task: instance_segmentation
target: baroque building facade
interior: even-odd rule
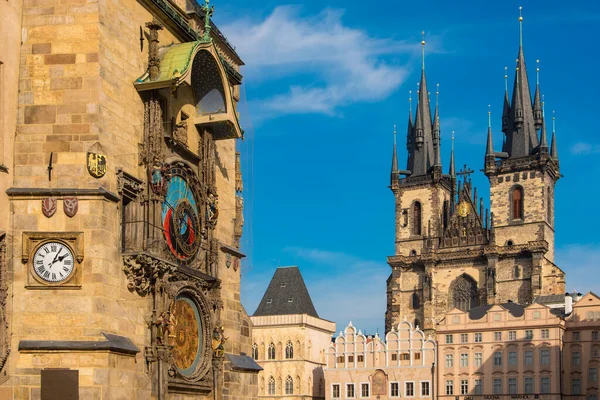
[[[243,224],[242,180],[236,142],[244,136],[236,112],[243,61],[209,18],[215,8],[193,2],[157,0],[95,2],[11,0],[0,5],[3,38],[0,65],[1,120],[0,185],[3,206],[0,210],[0,398],[36,399],[115,399],[256,398],[258,365],[251,359],[251,325],[240,301],[240,240]]]
[[[484,169],[490,183],[490,210],[484,210],[483,202],[468,177],[474,172],[466,167],[460,171],[456,171],[453,147],[447,174],[443,172],[438,101],[432,118],[424,64],[421,73],[416,111],[413,119],[412,106],[409,113],[407,135],[407,167],[399,170],[395,140],[393,152],[390,187],[394,195],[396,228],[395,254],[387,259],[392,271],[387,283],[386,332],[406,318],[430,333],[449,310],[456,308],[466,311],[475,306],[514,302],[526,305],[539,295],[564,293],[565,274],[554,262],[554,189],[560,174],[554,128],[549,146],[546,128],[549,119],[544,114],[538,83],[532,101],[523,48],[520,44],[511,101],[506,84],[502,118],[503,144],[501,152],[494,151],[490,117]]]
[[[259,374],[258,398],[263,399],[322,399],[326,397],[326,388],[324,371],[326,352],[331,342],[332,336],[335,332],[335,323],[321,318],[317,313],[298,267],[278,267],[257,309],[251,318],[253,326],[252,339],[252,357],[263,369]]]

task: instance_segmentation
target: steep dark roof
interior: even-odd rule
[[[532,301],[535,303],[546,305],[547,304],[556,304],[554,303],[564,304],[565,300],[565,295],[563,294],[552,294],[550,295],[544,295],[538,296]]]
[[[294,314],[307,314],[314,317],[319,318],[298,267],[293,266],[291,267],[279,267],[276,271],[262,299],[253,316],[283,315]]]
[[[482,318],[487,314],[488,310],[494,306],[492,305],[484,305],[482,306],[475,307],[469,310],[469,318],[472,320],[478,320]],[[506,303],[499,304],[503,307],[508,310],[511,315],[515,317],[521,317],[524,313],[524,307],[516,303],[510,302]]]

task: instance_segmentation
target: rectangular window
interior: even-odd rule
[[[332,387],[332,398],[340,398],[340,385],[338,384],[333,384]]]
[[[430,395],[430,382],[428,381],[422,381],[421,384],[421,397],[429,397]]]
[[[401,356],[401,360],[406,360],[404,361],[410,360],[410,354],[408,353],[402,353]]]
[[[475,384],[474,389],[474,394],[476,394],[481,395],[483,392],[483,380],[481,379],[475,379],[474,384]]]
[[[420,360],[421,358],[421,354],[420,352],[416,352],[415,354],[414,352],[414,360]]]
[[[541,332],[541,338],[544,339],[549,339],[550,335],[549,334],[549,329],[542,329]]]
[[[494,341],[499,342],[503,341],[502,340],[502,332],[494,332]]]
[[[597,331],[592,331],[592,340],[594,341],[598,341],[600,336],[599,337],[599,332]]]
[[[364,356],[362,355],[358,355],[357,357],[357,361],[360,362],[364,362]]]
[[[452,395],[454,394],[453,385],[453,380],[446,380],[446,386],[445,384],[446,390],[446,395]]]
[[[463,353],[461,354],[460,355],[460,366],[463,367],[468,367],[468,355],[467,353]]]
[[[508,386],[509,394],[516,394],[517,392],[517,378],[509,378],[508,381]]]
[[[349,363],[353,363],[354,361],[354,356],[348,356],[348,361]],[[285,357],[288,358],[292,358],[290,357]]]
[[[511,365],[517,365],[517,352],[513,351],[510,351],[508,354],[508,364]]]
[[[550,350],[546,349],[541,349],[540,354],[540,364],[545,365],[551,364],[550,363]]]
[[[337,363],[344,363],[345,359],[345,357],[343,356],[338,356],[337,359]],[[269,359],[274,359],[274,355],[272,358],[270,356]]]
[[[453,355],[451,354],[446,354],[445,357],[445,364],[447,368],[453,367]]]
[[[572,394],[575,395],[580,395],[581,393],[581,382],[580,378],[573,378],[572,383]]]
[[[532,365],[533,363],[533,351],[525,351],[524,356],[524,364],[527,365]]]
[[[575,366],[579,366],[580,364],[580,352],[573,352],[572,355],[572,365]]]
[[[502,366],[502,353],[500,352],[495,352],[494,355],[494,366]]]
[[[355,396],[355,388],[354,384],[347,384],[347,391],[346,397],[350,398],[354,398]]]
[[[502,382],[501,378],[494,378],[493,383],[493,394],[502,394]]]
[[[525,330],[525,337],[523,337],[527,340],[532,340],[533,338],[533,330]]]
[[[448,344],[453,344],[453,335],[445,335],[445,343]]]
[[[580,339],[580,332],[578,331],[573,331],[573,341],[579,341]]]
[[[482,333],[475,333],[474,340],[477,343],[481,343],[482,341]]]
[[[550,393],[550,378],[548,377],[541,377],[540,382],[540,392],[544,394]]]
[[[461,334],[460,337],[461,343],[468,343],[468,334]]]
[[[461,395],[469,395],[468,380],[464,379],[462,380],[461,381]]]
[[[475,352],[475,366],[478,367],[482,366],[482,358],[483,360],[482,354],[481,352],[477,352],[476,354]]]
[[[393,361],[397,361],[398,355],[395,353],[391,355],[391,360]]]
[[[369,397],[370,393],[370,388],[369,383],[362,383],[361,386],[361,397]]]
[[[399,395],[399,383],[397,382],[392,382],[390,385],[390,396],[393,397],[398,397]]]
[[[597,373],[597,368],[593,367],[588,369],[588,383],[595,382],[597,382],[598,378]]]
[[[517,339],[516,335],[516,331],[509,331],[509,340],[513,341]]]
[[[405,397],[414,397],[414,382],[405,382]]]
[[[524,393],[527,394],[533,394],[534,390],[534,382],[533,380],[534,378],[530,376],[528,376],[524,378]]]

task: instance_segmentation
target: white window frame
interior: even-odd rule
[[[345,386],[345,398],[349,398],[352,399],[356,398],[356,388],[355,383],[346,383]],[[353,396],[349,396],[348,393],[348,387],[351,386],[353,387]]]
[[[415,397],[415,381],[404,381],[404,397],[411,397]],[[407,394],[407,384],[410,384],[408,383],[412,383],[413,389],[413,395],[408,396],[410,395]]]
[[[331,398],[333,399],[337,399],[342,398],[342,388],[340,383],[332,383],[330,388],[331,390]],[[334,386],[338,386],[339,392],[339,396],[337,397],[334,396]]]
[[[394,397],[395,398],[397,397],[401,397],[401,389],[400,382],[398,381],[390,381],[389,384],[390,384],[389,389],[390,397]],[[392,395],[392,384],[397,384],[398,386],[398,395]]]
[[[425,381],[420,381],[419,389],[420,397],[431,397],[432,390],[431,381],[427,380],[423,380]],[[424,383],[428,383],[429,390],[429,394],[428,395],[424,395],[422,389],[422,384]]]
[[[360,394],[360,398],[369,398],[371,394],[370,386],[370,382],[360,382],[359,385]],[[362,391],[363,385],[367,385],[368,387],[368,394],[367,396],[363,396]],[[355,394],[356,396],[356,393]]]

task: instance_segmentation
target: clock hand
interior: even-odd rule
[[[60,248],[53,260],[50,265],[54,264],[56,261],[58,257],[62,250],[62,248]]]

